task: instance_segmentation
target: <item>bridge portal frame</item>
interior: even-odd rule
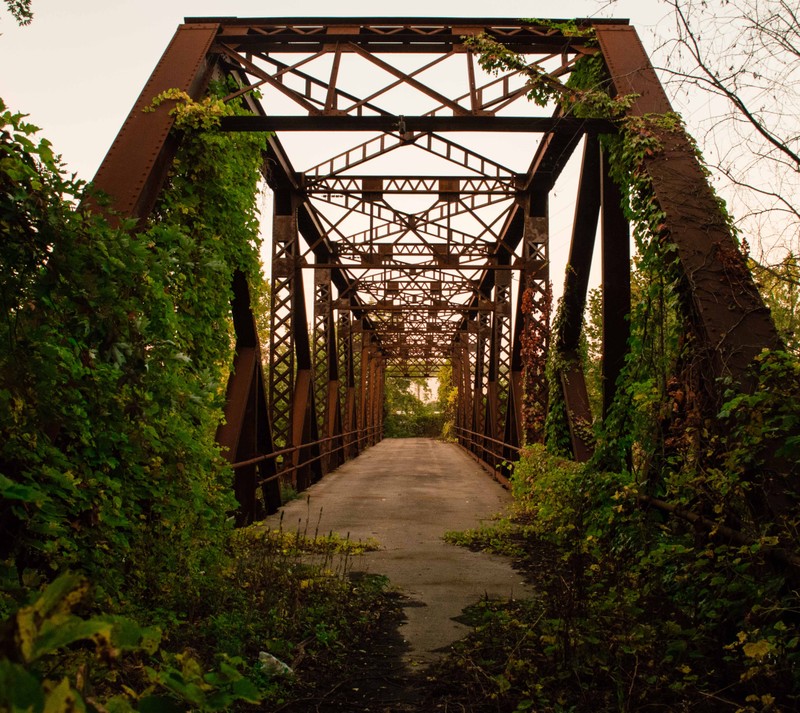
[[[463,37],[485,33],[521,54],[563,58],[558,72],[566,74],[577,55],[601,53],[615,94],[637,94],[630,114],[667,113],[672,109],[634,29],[624,21],[580,20],[578,24],[593,31],[593,38],[566,35],[554,24],[502,19],[314,18],[189,18],[178,28],[95,176],[95,185],[110,196],[116,212],[145,221],[152,210],[178,145],[166,107],[143,113],[158,93],[176,87],[200,99],[214,75],[236,75],[255,115],[223,119],[223,130],[275,130],[268,143],[266,178],[274,194],[270,371],[265,375],[246,280],[237,274],[231,291],[237,351],[218,440],[234,468],[242,524],[279,505],[279,469],[300,490],[382,437],[384,379],[393,369],[421,375],[448,359],[460,394],[455,423],[459,441],[479,459],[499,471],[524,443],[541,440],[547,403],[544,364],[549,347],[550,294],[548,196],[571,154],[583,142],[583,157],[564,293],[564,318],[551,343],[562,355],[560,377],[575,459],[584,460],[592,454],[585,427],[592,419],[578,353],[590,264],[599,221],[603,280],[603,408],[608,411],[626,355],[630,306],[629,233],[619,196],[597,142],[597,134],[614,130],[607,122],[569,118],[557,109],[551,117],[507,116],[500,110],[525,96],[526,87],[504,85],[499,99],[487,101],[468,56],[469,91],[460,97],[447,96],[384,58],[418,52],[467,55]],[[729,270],[739,252],[726,224],[713,220],[717,203],[688,140],[664,133],[665,151],[646,162],[687,289],[686,319],[704,358],[705,392],[715,393],[717,377],[730,376],[747,386],[747,368],[761,348],[779,345],[776,331],[747,270]],[[500,228],[487,227],[488,242],[449,230],[446,245],[431,248],[431,263],[442,274],[459,270],[459,258],[483,260],[472,299],[456,306],[457,319],[441,320],[452,308],[436,280],[430,280],[425,308],[429,318],[411,340],[394,313],[407,318],[414,310],[396,307],[388,297],[376,306],[363,299],[351,267],[341,261],[349,249],[366,266],[405,267],[405,279],[421,284],[414,274],[426,268],[398,262],[394,248],[384,242],[376,253],[359,251],[360,235],[336,242],[336,227],[323,222],[311,203],[311,195],[337,201],[340,208],[385,216],[413,232],[421,227],[438,236],[448,216],[498,196],[514,198]],[[370,151],[379,156],[413,141],[430,152],[479,169],[480,178],[439,177],[440,200],[432,210],[411,216],[387,209],[382,195],[431,189],[429,177],[355,176],[352,172]],[[438,102],[436,109],[419,116],[399,116],[383,110],[374,97],[358,97],[338,86],[338,74],[344,53],[356,54]],[[442,137],[442,131],[535,131],[543,134],[528,171],[519,175]],[[377,137],[300,175],[279,143],[281,131],[382,131]],[[258,85],[277,89],[304,109],[300,115],[270,116],[245,93]],[[322,81],[274,55],[332,55],[330,79]],[[315,299],[312,325],[306,316],[304,273],[314,273]],[[516,300],[510,294],[512,270],[521,276]],[[422,247],[397,243],[396,250],[426,250]],[[386,283],[383,297],[401,291]]]

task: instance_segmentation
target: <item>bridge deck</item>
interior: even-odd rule
[[[527,591],[521,576],[512,569],[507,559],[446,544],[441,538],[446,531],[473,528],[510,504],[510,495],[457,446],[422,438],[408,439],[385,439],[313,486],[302,497],[284,506],[283,528],[306,527],[313,533],[319,519],[319,532],[334,531],[355,539],[377,538],[383,549],[368,554],[354,567],[385,576],[414,601],[406,611],[408,621],[400,631],[410,645],[410,660],[418,662],[432,661],[436,650],[464,636],[469,628],[451,619],[487,593],[490,597],[521,596]],[[277,527],[278,514],[268,519],[267,524]]]

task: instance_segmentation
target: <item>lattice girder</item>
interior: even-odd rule
[[[564,300],[570,312],[554,342],[564,354],[563,393],[570,412],[585,420],[585,386],[575,357],[595,232],[600,217],[604,258],[604,400],[606,409],[614,397],[615,380],[625,356],[628,301],[627,227],[595,137],[615,129],[607,120],[578,120],[553,104],[540,109],[526,99],[531,87],[524,71],[483,72],[466,41],[483,33],[521,54],[525,64],[564,80],[581,57],[601,53],[615,93],[637,95],[631,114],[664,113],[671,109],[633,29],[624,21],[579,21],[588,33],[563,33],[557,23],[528,23],[515,19],[403,18],[190,18],[179,28],[94,179],[121,214],[146,221],[163,184],[178,141],[167,106],[145,113],[157,93],[176,87],[200,99],[212,78],[227,75],[239,84],[226,99],[244,103],[254,115],[223,118],[223,131],[272,131],[263,169],[275,201],[271,241],[272,310],[268,378],[249,366],[262,345],[242,339],[229,393],[251,394],[253,407],[233,409],[225,439],[277,453],[297,487],[305,487],[338,461],[321,461],[321,447],[349,458],[381,437],[384,374],[431,376],[449,362],[459,391],[456,422],[460,441],[486,462],[496,463],[524,441],[542,440],[541,418],[548,401],[543,365],[549,348],[550,284],[548,197],[574,150],[583,143],[584,153]],[[692,292],[687,319],[703,348],[709,375],[747,381],[747,366],[761,348],[778,346],[777,334],[748,275],[734,282],[717,256],[738,254],[727,226],[674,222],[672,215],[708,215],[716,204],[688,143],[666,137],[670,161],[656,157],[647,164],[683,274],[691,275]],[[268,404],[272,434],[244,438],[248,413],[254,413]],[[314,295],[305,291],[309,270],[325,276]],[[588,458],[589,445],[573,437],[574,456]],[[306,317],[306,301],[315,303],[311,336]],[[243,494],[243,507],[252,519],[254,498]],[[492,442],[505,441],[501,457]]]

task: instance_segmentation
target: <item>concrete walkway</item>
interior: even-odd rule
[[[409,663],[426,663],[438,657],[437,651],[467,634],[468,627],[452,620],[465,608],[487,594],[490,598],[518,597],[528,593],[526,586],[505,557],[473,552],[443,542],[442,537],[446,531],[474,528],[506,508],[512,497],[455,444],[420,439],[385,439],[310,488],[302,498],[283,506],[283,529],[304,531],[308,519],[308,533],[314,533],[319,519],[319,533],[337,532],[354,540],[376,538],[384,549],[364,555],[354,568],[388,576],[392,584],[413,600],[406,610],[408,621],[400,630],[410,646]],[[279,515],[267,519],[266,525],[277,528]]]

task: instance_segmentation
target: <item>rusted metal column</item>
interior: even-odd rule
[[[527,280],[526,276],[536,266],[527,260],[523,242],[523,254],[519,261],[520,271],[517,273],[519,277],[516,299],[510,357],[510,371],[508,397],[503,442],[515,448],[523,444],[524,440],[522,407],[524,398],[522,344],[526,319],[523,308]],[[510,227],[508,237],[518,244],[523,238],[525,221],[521,210]],[[517,458],[517,451],[506,447],[504,454],[505,460],[512,461]]]
[[[476,318],[467,323],[467,348],[469,364],[469,369],[465,371],[465,377],[468,381],[467,388],[470,397],[466,405],[465,418],[465,429],[474,432],[466,436],[466,445],[476,453],[476,437],[477,429],[480,425],[483,408],[483,391],[482,387],[483,375],[483,361],[482,357],[483,351],[479,338],[480,328],[480,319],[476,314]]]
[[[299,492],[321,477],[320,459],[313,460],[319,455],[318,432],[314,404],[313,373],[303,281],[302,259],[299,253],[299,237],[295,219],[297,200],[288,192],[275,195],[276,215],[274,221],[273,267],[272,362],[271,390],[276,418],[287,416],[288,428],[284,431],[288,445],[296,448],[289,459],[292,470],[292,483]]]
[[[555,336],[561,369],[559,375],[566,409],[573,456],[579,463],[588,460],[592,455],[594,448],[591,436],[592,416],[579,349],[591,265],[600,207],[601,179],[600,149],[598,139],[589,133],[586,138],[578,189],[570,250],[566,271],[559,332]]]
[[[168,89],[177,88],[187,92],[195,100],[205,93],[213,67],[213,58],[209,53],[219,29],[216,23],[180,25],[146,84],[98,170],[93,182],[95,187],[109,196],[113,210],[124,216],[143,220],[151,214],[177,148],[177,139],[170,133],[174,123],[167,104],[151,112],[144,113],[157,95]]]
[[[628,340],[630,333],[629,319],[631,299],[630,274],[630,234],[628,222],[623,212],[621,192],[609,175],[609,167],[605,156],[601,151],[601,228],[603,317],[602,344],[603,417],[607,415],[615,396],[617,380],[623,368],[628,350]]]
[[[354,347],[349,307],[340,311],[339,330],[339,354],[340,358],[339,375],[339,396],[342,407],[342,430],[344,434],[344,444],[343,457],[346,461],[358,455],[357,439],[354,433],[357,427],[355,383]]]
[[[714,415],[720,397],[719,378],[730,376],[747,390],[755,387],[747,371],[756,355],[764,348],[779,348],[781,343],[774,325],[727,224],[692,146],[684,133],[653,125],[652,129],[663,146],[643,163],[651,179],[655,198],[664,214],[663,232],[676,247],[683,283],[681,287],[687,320],[697,340],[698,361],[695,370],[702,380],[696,391],[712,395],[701,407],[708,416]],[[671,107],[634,28],[626,25],[599,25],[594,26],[617,95],[637,94],[629,113],[635,116],[670,113]]]
[[[550,340],[550,318],[552,294],[549,279],[549,219],[548,196],[546,192],[536,191],[530,195],[526,213],[523,237],[523,258],[525,269],[521,278],[524,282],[521,309],[524,321],[521,339],[521,355],[523,367],[523,394],[522,427],[527,445],[544,441],[544,422],[548,406],[548,385],[545,372]]]
[[[458,429],[470,428],[468,416],[470,412],[470,403],[471,399],[469,375],[470,371],[469,348],[469,338],[466,332],[459,331],[455,336],[453,348],[453,385],[457,390],[457,395],[454,418],[458,442],[466,447],[466,439]]]
[[[324,268],[314,268],[314,318],[312,352],[316,417],[319,433],[324,435],[327,431],[327,392],[330,356],[328,352],[330,324],[332,310],[331,297],[331,270]],[[327,472],[326,463],[326,458],[323,457],[323,470]],[[323,444],[322,452],[325,457],[327,447]]]
[[[246,462],[272,453],[274,449],[261,360],[261,351],[254,317],[251,307],[250,293],[245,274],[238,272],[234,275],[232,309],[236,339],[236,347],[233,368],[228,381],[224,421],[217,430],[216,438],[224,455],[231,463]],[[240,506],[235,520],[239,526],[249,524],[277,510],[281,503],[279,482],[275,476],[276,470],[274,461],[270,459],[235,469],[234,477],[234,491]]]
[[[361,340],[360,379],[358,413],[359,451],[370,445],[369,440],[370,416],[370,393],[372,362],[372,348],[369,330],[364,330],[362,324]]]
[[[360,320],[352,320],[350,327],[352,338],[352,360],[353,364],[351,397],[348,406],[349,418],[355,432],[351,446],[353,457],[357,456],[363,448],[361,437],[363,430],[362,411],[361,407],[362,401],[362,383],[363,333],[362,325]]]
[[[507,414],[511,378],[511,280],[512,274],[510,270],[501,270],[496,273],[494,291],[493,334],[496,372],[495,377],[497,398],[495,419],[494,438],[499,439],[503,437]],[[510,256],[504,254],[500,259],[500,266],[510,266]]]
[[[270,338],[269,405],[273,420],[273,430],[276,446],[280,450],[290,445],[291,416],[295,377],[294,334],[292,327],[292,304],[294,289],[294,279],[296,275],[295,262],[299,253],[297,228],[292,197],[288,191],[274,191],[273,233],[272,240]]]
[[[314,362],[316,415],[319,433],[326,439],[321,445],[323,474],[341,465],[343,457],[341,438],[341,408],[339,398],[339,363],[332,295],[331,270],[326,268],[316,268],[314,272],[314,343],[313,356]]]
[[[490,418],[490,413],[488,394],[488,363],[490,356],[491,328],[491,319],[492,303],[482,298],[475,327],[476,331],[476,348],[473,395],[472,431],[479,435],[473,437],[473,451],[481,459],[485,457],[483,436],[487,434],[487,418]]]
[[[378,354],[375,367],[375,377],[374,390],[375,396],[373,410],[374,408],[374,419],[375,429],[372,442],[376,443],[383,439],[384,406],[385,394],[385,363],[382,355]]]

